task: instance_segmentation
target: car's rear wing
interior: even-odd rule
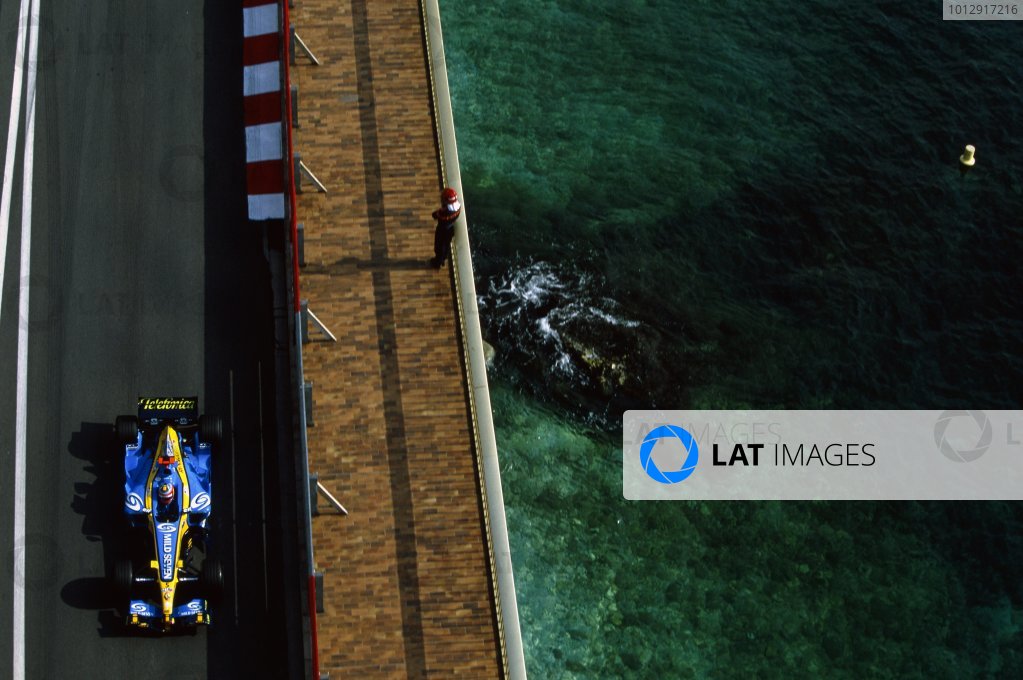
[[[195,424],[198,420],[198,396],[190,397],[140,397],[138,401],[138,418],[141,426],[156,426],[162,423],[169,422],[182,426]]]

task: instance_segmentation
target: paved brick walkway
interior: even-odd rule
[[[304,350],[305,378],[314,382],[314,426],[309,431],[310,467],[349,510],[349,517],[324,514],[314,519],[314,546],[317,566],[325,575],[325,612],[318,617],[321,668],[335,678],[499,677],[499,655],[454,298],[449,272],[430,269],[433,224],[429,215],[439,202],[440,180],[419,6],[416,0],[297,0],[291,23],[324,64],[314,67],[301,55],[291,78],[299,87],[299,125],[294,148],[330,191],[316,194],[307,181],[299,198],[299,220],[304,223],[306,267],[301,272],[302,294],[318,317],[338,336],[338,342],[313,341]]]

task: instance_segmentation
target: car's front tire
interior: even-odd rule
[[[115,423],[115,428],[118,440],[124,444],[134,444],[137,440],[139,429],[138,419],[134,416],[123,416],[117,416]]]

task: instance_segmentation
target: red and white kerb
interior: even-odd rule
[[[277,2],[268,3],[264,0],[243,0],[244,42],[244,105],[246,144],[248,215],[251,220],[283,219],[285,215],[285,176],[283,162],[283,114],[280,18],[280,8]]]

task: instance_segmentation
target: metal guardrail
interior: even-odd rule
[[[295,373],[296,402],[298,410],[299,431],[297,436],[299,448],[306,535],[307,589],[309,627],[310,677],[314,680],[322,680],[319,668],[318,642],[316,614],[317,610],[316,579],[312,537],[311,492],[309,486],[307,419],[302,344],[303,324],[300,294],[299,267],[299,254],[300,244],[297,220],[297,188],[296,175],[300,164],[294,162],[293,125],[283,125],[287,152],[283,162],[287,176],[287,212],[289,225],[292,256],[290,265],[292,270]],[[291,33],[289,9],[291,3],[278,0],[280,16],[280,42],[285,53],[281,55],[284,102],[284,111],[290,113],[292,108],[290,72],[289,37]]]

